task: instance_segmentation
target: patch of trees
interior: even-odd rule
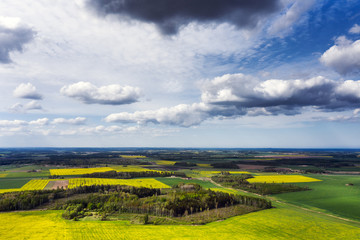
[[[232,161],[230,162],[224,162],[212,163],[211,166],[213,166],[215,168],[233,169],[237,169],[239,168],[236,163],[237,162]]]
[[[171,176],[186,177],[186,174],[182,172],[159,171],[149,171],[129,172],[124,172],[108,171],[106,172],[98,172],[89,174],[85,174],[81,176],[87,178],[110,178],[127,179],[145,177],[167,177]]]
[[[302,187],[295,185],[291,184],[277,183],[250,183],[246,180],[253,177],[253,176],[249,174],[243,174],[239,175],[226,175],[212,176],[212,180],[222,185],[255,193],[263,195],[274,194],[299,191],[310,190],[308,187]]]
[[[70,197],[76,194],[95,193],[122,192],[131,194],[135,195],[139,197],[146,197],[158,194],[160,194],[160,190],[141,187],[137,187],[116,185],[93,185],[91,186],[80,186],[76,188],[64,190],[64,189],[49,190],[29,191],[6,193],[0,194],[0,211],[28,210],[32,209],[57,199]]]
[[[238,205],[250,206],[257,210],[271,208],[271,202],[265,199],[247,196],[229,194],[222,192],[216,192],[209,190],[204,190],[199,184],[181,184],[174,186],[172,190],[163,192],[160,194],[155,194],[148,196],[140,195],[133,192],[126,192],[122,191],[98,193],[92,194],[85,198],[68,201],[63,207],[64,211],[63,218],[70,219],[81,218],[94,212],[100,215],[105,216],[117,213],[126,213],[149,214],[157,216],[170,217],[181,217],[210,210]]]
[[[196,163],[188,162],[177,162],[173,165],[179,167],[192,167],[197,166]]]

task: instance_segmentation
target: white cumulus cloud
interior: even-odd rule
[[[36,87],[34,86],[30,83],[23,83],[16,87],[16,88],[13,93],[15,97],[21,98],[32,99],[37,100],[42,99],[42,95],[38,93]]]
[[[76,99],[84,103],[89,104],[95,104],[93,103],[102,104],[116,105],[127,104],[137,102],[141,95],[140,89],[136,87],[127,86],[123,86],[116,84],[98,87],[88,82],[79,82],[74,84],[62,87],[60,91],[64,95]]]
[[[360,40],[355,41],[353,42],[349,40],[344,37],[339,37],[336,42],[336,44],[324,52],[320,58],[320,62],[327,66],[332,68],[339,73],[343,75],[354,73],[360,73]]]

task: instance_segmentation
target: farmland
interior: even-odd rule
[[[163,183],[151,178],[141,179],[131,179],[127,180],[121,179],[115,179],[93,178],[70,178],[72,179],[67,179],[69,180],[69,184],[68,188],[74,188],[80,186],[102,185],[127,185],[137,187],[162,188],[169,188],[169,186]]]
[[[248,179],[248,182],[253,183],[291,183],[308,182],[312,182],[321,181],[321,180],[314,178],[304,176],[300,175],[265,175],[263,176],[254,176],[254,178],[252,178]]]
[[[337,176],[331,175],[314,176],[323,181],[319,182],[301,183],[296,184],[302,186],[308,185],[312,190],[303,195],[300,192],[288,193],[276,195],[277,198],[296,204],[300,206],[324,211],[344,217],[356,220],[360,220],[360,210],[359,206],[360,192],[360,176],[338,175]],[[354,185],[349,185],[350,183]]]
[[[360,228],[342,221],[334,221],[325,217],[312,213],[300,211],[296,209],[279,206],[278,208],[252,213],[246,215],[235,217],[222,221],[200,226],[138,225],[133,225],[126,221],[107,221],[103,222],[91,221],[68,221],[61,218],[61,211],[0,213],[0,230],[2,238],[7,239],[140,239],[223,239],[320,239],[358,239],[360,232]]]
[[[107,167],[100,167],[98,168],[78,168],[60,169],[50,169],[51,176],[52,175],[60,175],[58,176],[67,175],[78,175],[89,174],[97,172],[103,172],[110,171],[114,170],[114,169]]]
[[[360,165],[359,154],[345,153],[292,153],[224,151],[219,150],[205,151],[180,150],[176,151],[128,151],[124,154],[102,152],[85,154],[67,152],[65,160],[57,153],[53,160],[50,154],[47,163],[59,163],[52,165],[37,163],[36,157],[33,164],[21,164],[22,154],[15,165],[0,165],[0,193],[16,191],[8,196],[21,195],[20,191],[43,190],[56,191],[57,186],[70,189],[65,191],[76,191],[78,186],[109,185],[116,189],[113,185],[125,185],[137,187],[162,188],[164,192],[173,191],[172,186],[197,184],[205,189],[232,194],[237,194],[271,200],[275,208],[263,210],[229,218],[223,221],[213,222],[203,225],[153,225],[153,222],[143,225],[129,219],[142,219],[140,213],[123,213],[117,216],[110,216],[104,221],[100,221],[101,215],[95,216],[78,217],[80,221],[65,220],[62,216],[65,210],[52,210],[51,206],[65,204],[67,200],[64,196],[48,206],[44,204],[45,211],[14,212],[0,213],[0,230],[1,238],[8,239],[178,239],[217,239],[221,238],[246,239],[360,239],[360,214],[358,206],[360,195],[360,175],[340,175],[341,172],[350,172],[355,174]],[[291,187],[295,192],[277,194],[252,191],[251,186],[258,188],[269,186],[274,183],[283,186],[307,187],[304,191]],[[216,182],[212,180],[215,176],[245,179],[252,185]],[[89,195],[80,198],[81,187],[69,200],[82,201]],[[115,194],[112,189],[96,193],[103,197],[107,194]],[[97,173],[115,172],[114,178],[104,174]],[[138,173],[149,172],[154,176],[142,174],[127,174],[130,172]],[[168,175],[156,175],[157,172],[162,173],[167,171]],[[114,206],[103,201],[104,206]],[[156,217],[150,214],[151,222]],[[322,174],[311,174],[307,172],[318,172]],[[153,202],[143,199],[146,204]],[[117,164],[113,162],[120,162],[125,164]],[[179,171],[183,175],[176,175]],[[183,162],[187,164],[174,164]],[[100,206],[97,211],[102,211]],[[93,160],[92,155],[97,156]]]

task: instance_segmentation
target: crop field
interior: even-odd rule
[[[190,175],[194,176],[195,177],[210,177],[221,173],[221,171],[215,171],[217,170],[211,171],[201,171],[193,170]],[[250,174],[250,172],[244,171],[226,171],[229,172],[231,174]]]
[[[157,180],[152,178],[136,179],[116,179],[96,178],[74,178],[70,179],[66,179],[70,181],[69,182],[68,189],[74,188],[80,186],[102,185],[127,185],[137,187],[161,188],[169,188],[169,186]]]
[[[118,172],[134,172],[151,171],[155,171],[160,172],[162,171],[152,170],[154,169],[149,169],[139,166],[135,165],[131,165],[125,166],[127,167],[116,165],[115,165],[111,166],[111,168],[112,170],[116,170]]]
[[[181,183],[195,183],[200,185],[204,188],[217,188],[219,187],[212,183],[211,182],[194,179],[189,180],[178,178],[158,177],[160,178],[157,178],[155,179],[169,186],[172,186]]]
[[[360,209],[359,205],[360,201],[360,175],[316,175],[316,177],[322,180],[321,182],[303,183],[299,183],[295,185],[311,187],[311,191],[280,194],[275,196],[280,199],[303,207],[321,209],[336,215],[356,220],[360,220]]]
[[[10,178],[1,178],[0,181],[0,189],[7,189],[16,188],[20,188],[32,179],[30,178],[14,178],[8,179]]]
[[[265,175],[263,176],[255,176],[254,178],[246,179],[251,183],[292,183],[307,182],[311,182],[322,181],[320,180],[315,178],[303,176],[301,175]]]
[[[211,168],[212,168],[211,164],[201,163],[197,163],[196,165],[200,167]]]
[[[54,181],[56,180],[44,179],[34,179],[27,182],[27,183],[20,188],[4,189],[0,189],[0,193],[9,192],[21,191],[34,190],[42,190],[45,188],[49,181]]]
[[[146,158],[146,156],[138,155],[120,155],[120,157],[124,158],[137,159]]]
[[[57,175],[61,176],[66,175],[78,175],[89,174],[97,172],[101,172],[112,171],[115,169],[108,167],[101,167],[97,168],[76,168],[58,169],[50,169],[51,176],[52,175]]]
[[[161,165],[173,165],[177,162],[173,161],[161,160],[156,160],[156,162],[155,160],[156,164]]]
[[[7,174],[0,174],[0,178],[3,178],[7,176]]]
[[[49,182],[64,181],[69,181],[68,188],[74,188],[80,186],[103,185],[127,185],[137,187],[161,188],[169,188],[169,186],[157,180],[152,178],[136,179],[130,179],[126,180],[122,179],[117,179],[95,178],[72,178],[68,179],[60,179],[62,180],[54,179],[35,179],[30,181],[20,188],[4,189],[0,189],[0,193],[20,191],[33,190],[43,190],[47,186]],[[49,184],[49,188],[51,187]]]
[[[313,213],[305,212],[291,208],[279,207],[279,208],[256,212],[231,218],[226,220],[198,226],[180,225],[133,225],[126,221],[69,221],[61,218],[62,211],[41,211],[0,213],[0,233],[2,239],[119,239],[217,239],[247,239],[251,240],[256,239],[284,239],[288,240],[295,239],[311,240],[336,239],[359,239],[360,233],[360,228],[339,220],[334,220],[323,217]]]

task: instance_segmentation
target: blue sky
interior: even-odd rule
[[[360,2],[353,0],[326,1],[308,0],[275,0],[261,1],[195,0],[149,1],[89,0],[64,1],[30,0],[2,0],[0,7],[0,147],[231,147],[348,148],[360,148]]]

